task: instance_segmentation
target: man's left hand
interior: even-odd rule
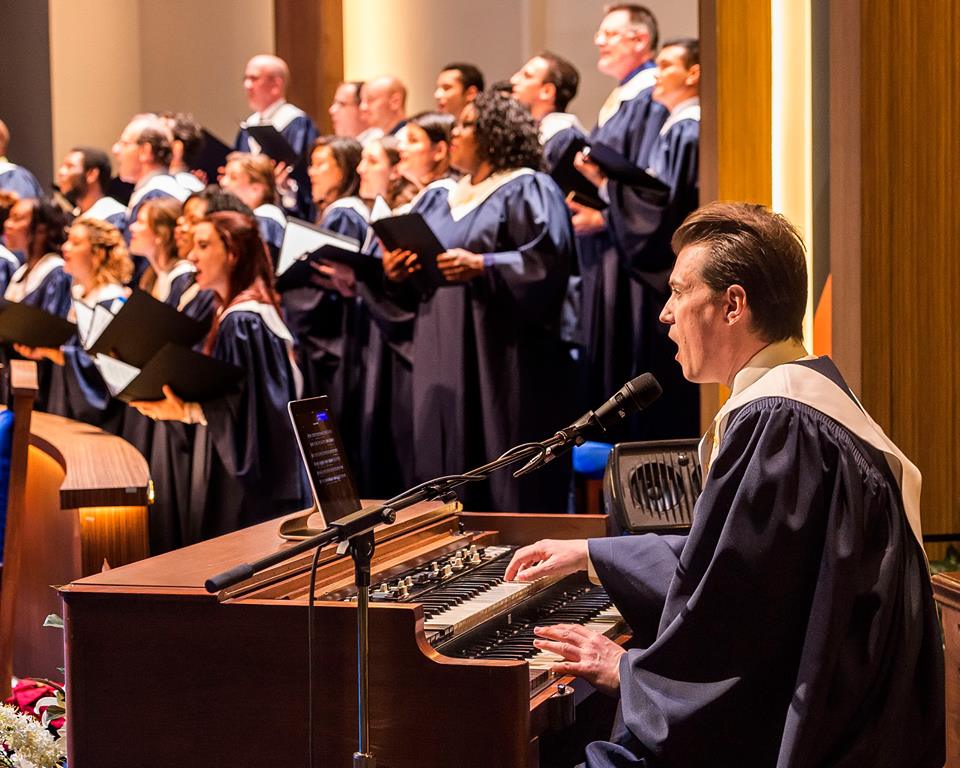
[[[609,695],[616,695],[620,689],[619,662],[626,650],[603,635],[574,624],[559,624],[550,626],[535,627],[537,637],[534,641],[534,647],[560,655],[565,660],[555,664],[550,671],[562,675],[572,675],[583,678],[597,689]]]

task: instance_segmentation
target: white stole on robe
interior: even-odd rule
[[[602,106],[598,116],[598,126],[602,126],[619,111],[622,104],[635,98],[643,91],[655,84],[656,67],[647,67],[641,70],[625,83],[614,88]]]
[[[4,299],[11,301],[20,302],[38,288],[49,274],[57,268],[62,267],[64,263],[62,258],[51,252],[42,257],[28,273],[28,267],[26,263],[20,266],[14,273],[4,293]]]
[[[267,328],[276,336],[284,342],[293,373],[296,398],[301,398],[303,391],[303,376],[297,364],[294,349],[294,339],[273,304],[266,304],[253,300],[247,300],[232,305],[221,313],[221,320],[229,314],[242,311],[251,312],[260,316]]]
[[[911,530],[922,550],[922,536],[920,510],[921,475],[918,469],[886,435],[858,401],[821,373],[803,365],[783,363],[771,368],[760,376],[756,381],[732,396],[721,408],[700,444],[700,458],[704,478],[718,452],[730,413],[749,403],[766,397],[782,397],[802,403],[834,420],[851,433],[883,454],[900,489],[904,508]]]
[[[106,221],[110,217],[120,214],[126,215],[127,209],[119,202],[111,197],[104,196],[100,198],[89,208],[78,215],[78,218],[88,218]]]
[[[459,221],[485,201],[490,195],[509,182],[522,176],[533,174],[533,170],[529,168],[519,168],[495,173],[478,184],[471,184],[472,177],[468,176],[461,179],[450,193],[448,199],[451,217],[455,221]]]

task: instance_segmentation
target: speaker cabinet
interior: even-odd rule
[[[615,446],[608,461],[603,484],[605,509],[622,531],[633,533],[668,533],[685,532],[691,525],[695,504],[703,486],[696,440],[668,440],[664,441],[621,443]]]

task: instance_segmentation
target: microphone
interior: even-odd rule
[[[590,434],[606,432],[632,415],[650,406],[662,393],[662,388],[652,374],[644,373],[628,382],[610,398],[597,409],[587,412],[574,422],[543,443],[545,450],[530,461],[513,475],[519,477],[549,462],[565,450],[583,443]]]

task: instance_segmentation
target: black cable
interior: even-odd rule
[[[310,571],[308,605],[308,671],[307,675],[308,685],[308,768],[314,768],[314,740],[313,736],[314,714],[313,697],[314,677],[313,673],[314,641],[315,632],[314,625],[315,620],[314,613],[316,575],[319,558],[322,547],[317,547],[314,552]]]

